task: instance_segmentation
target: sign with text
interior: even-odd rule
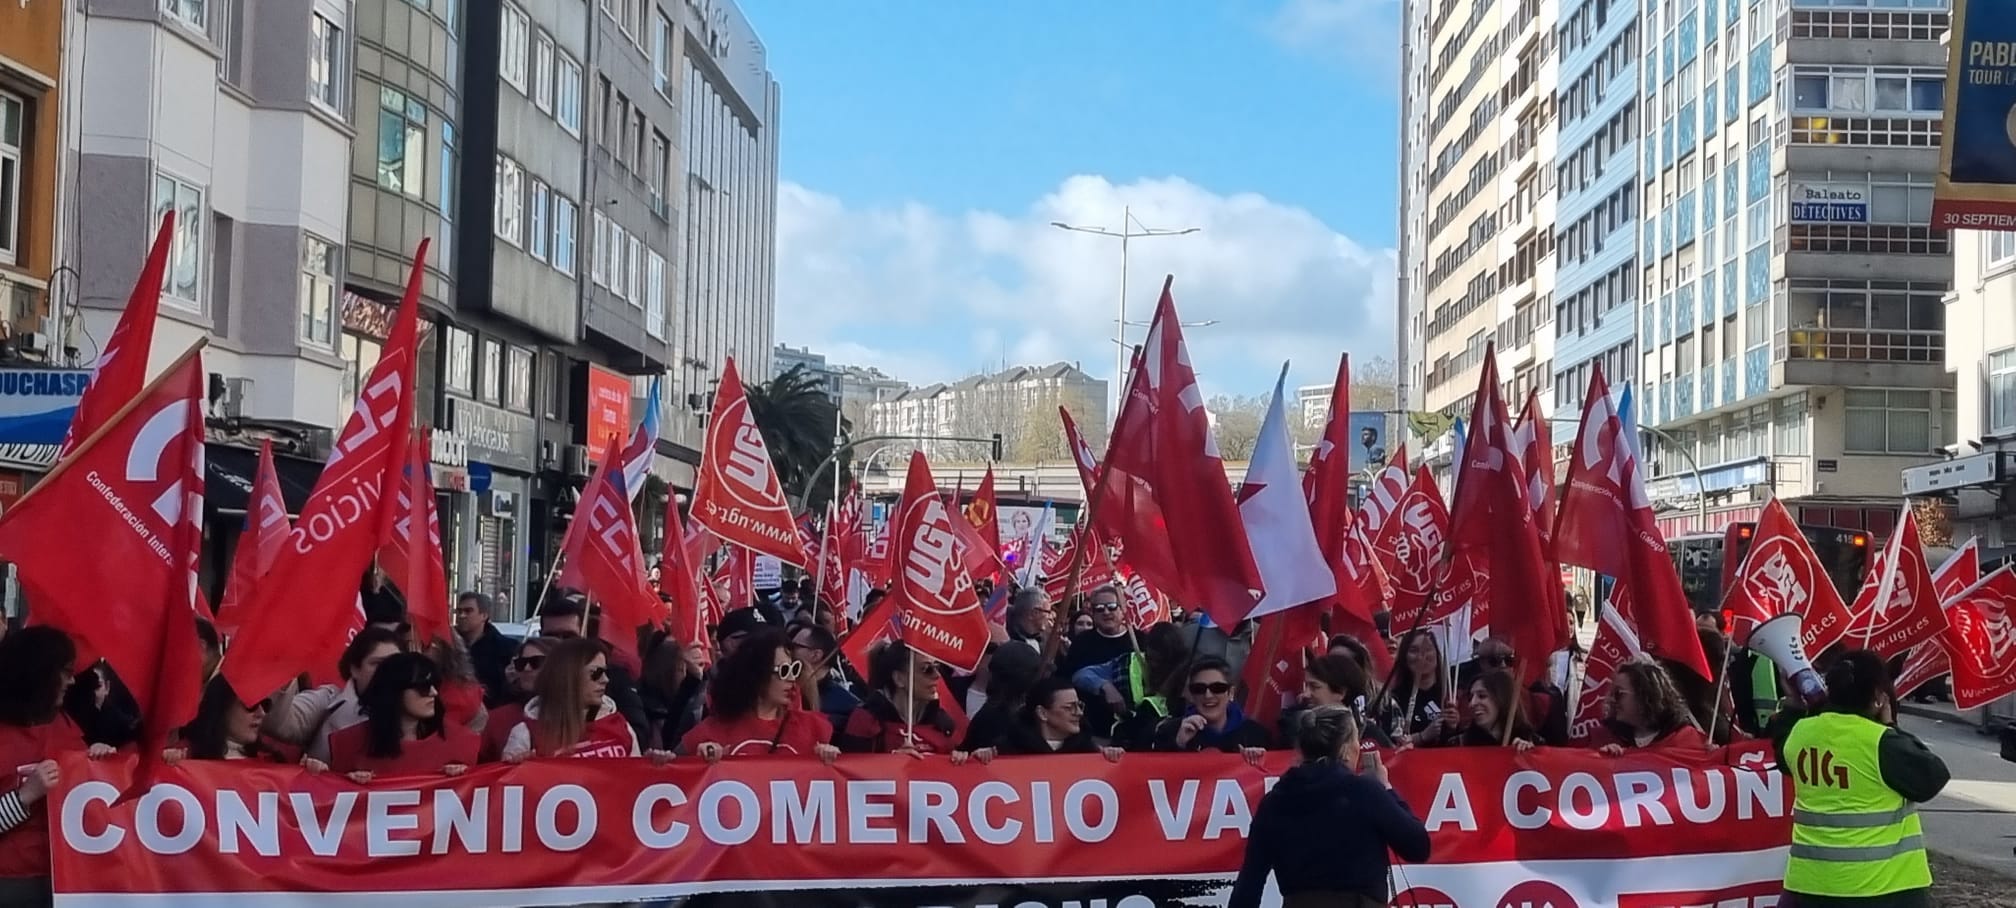
[[[612,441],[619,450],[627,443],[630,431],[631,378],[590,364],[587,368],[587,395],[584,416],[585,444],[592,462],[600,457],[601,453]]]
[[[448,401],[452,431],[464,441],[465,462],[478,462],[522,473],[532,472],[536,466],[536,424],[530,416],[464,398],[449,396]]]
[[[1855,184],[1793,181],[1790,186],[1790,223],[1867,223],[1869,219],[1868,195],[1869,187],[1863,184]]]
[[[1941,229],[2016,230],[2016,18],[2000,0],[1953,0],[1939,165],[1935,187],[1932,226]]]
[[[71,422],[84,389],[92,373],[88,370],[66,369],[0,368],[0,443],[23,444],[60,444]]]

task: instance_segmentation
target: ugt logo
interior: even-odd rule
[[[914,606],[941,615],[956,614],[965,610],[955,605],[957,593],[969,582],[962,571],[954,570],[953,560],[956,553],[956,543],[944,504],[931,494],[912,504],[906,516],[910,537],[903,567],[904,578],[912,589]]]
[[[162,473],[171,444],[184,440],[188,431],[191,402],[178,398],[169,403],[148,418],[138,431],[128,452],[124,473],[127,481],[150,492],[163,481]],[[150,506],[163,522],[163,526],[171,528],[180,522],[188,493],[183,476],[175,476],[160,490]]]

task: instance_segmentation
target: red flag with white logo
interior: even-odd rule
[[[1943,608],[1948,608],[1961,592],[1978,582],[1981,578],[1977,539],[1969,538],[1967,542],[1944,562],[1933,574],[1933,586]],[[1936,637],[1932,642],[1914,646],[1894,682],[1898,697],[1907,697],[1919,687],[1949,673],[1950,663]]]
[[[450,601],[431,474],[429,433],[424,427],[413,434],[413,442],[395,502],[394,530],[378,554],[380,568],[405,596],[407,616],[416,640],[427,642],[445,638],[451,631]],[[416,543],[414,536],[424,533]]]
[[[892,519],[894,581],[887,597],[901,617],[903,639],[918,653],[967,672],[975,670],[990,636],[971,578],[958,565],[952,521],[963,520],[951,511],[938,493],[923,453],[913,451],[907,474],[905,492]]]
[[[1518,454],[1521,470],[1527,484],[1527,499],[1534,512],[1536,526],[1544,543],[1551,540],[1557,507],[1552,439],[1550,427],[1538,401],[1537,390],[1532,390],[1529,394],[1520,418],[1513,431],[1514,449]]]
[[[670,600],[670,631],[682,645],[701,647],[703,665],[712,661],[712,640],[707,630],[710,616],[707,603],[712,599],[703,592],[705,584],[698,571],[696,562],[688,558],[684,542],[685,530],[677,502],[668,497],[665,518],[665,541],[660,562],[660,588]]]
[[[93,366],[93,373],[78,403],[57,455],[58,461],[73,452],[79,443],[111,418],[145,386],[165,272],[173,244],[176,213],[172,208],[162,213],[161,223],[124,309]]]
[[[1429,624],[1445,618],[1447,614],[1431,614],[1423,618],[1420,613],[1438,589],[1438,579],[1445,573],[1448,554],[1449,516],[1435,479],[1425,464],[1418,468],[1405,494],[1387,512],[1384,519],[1374,529],[1372,540],[1374,551],[1392,587],[1391,624],[1397,634],[1420,623]]]
[[[580,586],[602,608],[601,636],[619,651],[636,657],[638,627],[657,623],[662,611],[655,595],[649,590],[629,499],[623,487],[619,439],[611,437],[583,493],[563,538],[562,555],[571,571],[578,571]]]
[[[833,610],[844,613],[848,604],[849,568],[843,553],[847,546],[844,536],[845,528],[841,526],[839,518],[840,508],[836,505],[829,504],[828,515],[820,552],[821,566],[818,571],[819,588],[816,594]]]
[[[1947,610],[1949,625],[1939,638],[1951,663],[1954,705],[1963,710],[1984,706],[2016,691],[2016,572],[2007,564],[1959,594]]]
[[[1850,622],[1846,638],[1851,645],[1875,652],[1887,659],[1903,654],[1910,648],[1936,637],[1948,622],[1924,554],[1915,513],[1907,504],[1887,544],[1871,561],[1866,579],[1849,608]]]
[[[216,629],[226,639],[234,636],[242,619],[243,603],[250,591],[271,569],[287,539],[291,529],[269,439],[262,441],[260,457],[247,507],[246,524],[239,537],[228,582],[216,618]]]
[[[713,580],[722,612],[751,607],[755,601],[754,578],[754,557],[747,549],[729,547],[716,565]]]
[[[1091,504],[1100,510],[1100,531],[1117,537],[1129,552],[1130,563],[1187,606],[1201,608],[1223,627],[1232,627],[1247,616],[1262,596],[1261,576],[1250,549],[1184,341],[1167,280],[1131,377],[1126,402],[1115,425],[1103,469],[1111,472],[1103,500]],[[1166,539],[1174,560],[1166,566],[1135,551],[1145,540]]]
[[[1692,610],[1647,496],[1640,466],[1599,366],[1593,369],[1570,462],[1567,489],[1560,504],[1554,550],[1560,564],[1580,566],[1616,579],[1618,586],[1628,590],[1619,609],[1647,653],[1688,666],[1702,678],[1714,677],[1701,646]],[[1529,419],[1537,419],[1536,412],[1529,404]]]
[[[1323,560],[1332,574],[1334,593],[1329,607],[1346,617],[1371,628],[1374,612],[1384,603],[1373,574],[1366,563],[1367,551],[1349,552],[1354,514],[1351,503],[1349,452],[1350,445],[1349,354],[1340,358],[1322,436],[1300,481],[1311,525]],[[1261,610],[1270,604],[1262,601]]]
[[[871,587],[878,589],[886,589],[892,581],[892,569],[891,558],[894,518],[885,520],[881,529],[868,544],[861,561],[861,569]]]
[[[143,754],[158,754],[170,731],[193,718],[201,695],[203,656],[195,631],[198,559],[204,499],[204,408],[206,375],[198,348],[192,348],[96,427],[25,496],[0,517],[0,557],[14,564],[37,622],[71,634],[82,650],[105,659],[137,700],[145,724]]]
[[[1380,470],[1368,487],[1360,509],[1368,522],[1368,532],[1375,537],[1397,510],[1409,491],[1411,479],[1407,469],[1408,455],[1404,443],[1395,453],[1387,465]]]
[[[1766,503],[1749,550],[1737,572],[1723,607],[1734,616],[1733,638],[1738,646],[1746,645],[1752,628],[1770,618],[1789,611],[1803,615],[1803,644],[1807,653],[1816,656],[1845,637],[1850,619],[1846,607],[1809,543],[1781,502],[1774,498]]]
[[[728,357],[716,396],[715,405],[709,420],[691,508],[692,519],[726,541],[802,568],[807,562],[790,509],[762,435],[753,418],[733,357]]]
[[[1581,694],[1570,723],[1570,737],[1578,741],[1587,739],[1607,716],[1606,703],[1610,693],[1609,685],[1618,667],[1643,651],[1636,634],[1620,612],[1615,598],[1599,607],[1597,632],[1586,661]]]
[[[1145,579],[1123,565],[1121,569],[1123,600],[1131,626],[1138,630],[1144,630],[1157,624],[1171,621],[1173,616],[1167,597],[1154,590]]]
[[[998,542],[989,542],[978,528],[957,510],[958,496],[956,492],[947,505],[960,515],[951,525],[958,561],[967,574],[976,579],[991,579],[1003,576],[1006,571]]]
[[[378,361],[360,387],[356,405],[295,524],[290,539],[266,579],[253,590],[244,622],[223,670],[234,691],[249,703],[258,701],[304,670],[317,673],[334,670],[344,648],[364,622],[357,591],[359,580],[392,531],[395,497],[401,484],[412,417],[421,283],[430,241],[421,240],[394,324]]]

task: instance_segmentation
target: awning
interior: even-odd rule
[[[210,442],[206,447],[206,507],[218,513],[243,514],[247,510],[259,459],[259,450]],[[323,464],[275,452],[275,466],[284,501],[290,516],[297,515],[309,497]]]

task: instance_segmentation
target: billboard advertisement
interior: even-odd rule
[[[1353,412],[1350,417],[1350,434],[1348,443],[1349,465],[1352,473],[1361,473],[1372,465],[1383,466],[1389,457],[1386,414],[1381,412]]]
[[[90,370],[62,369],[10,368],[0,370],[0,443],[27,444],[61,444],[91,374]]]
[[[1944,229],[2016,230],[2016,20],[2003,2],[1954,0],[1951,36],[1944,102],[1943,142],[1933,210],[1933,226]]]
[[[627,442],[630,428],[630,408],[632,384],[628,377],[591,364],[588,368],[587,385],[587,397],[584,420],[586,448],[591,461],[599,458],[612,437],[619,448]]]

